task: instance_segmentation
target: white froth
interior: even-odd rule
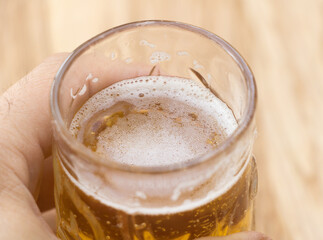
[[[70,130],[75,136],[78,130],[77,126],[83,126],[93,114],[103,109],[107,109],[118,102],[124,101],[133,104],[136,109],[151,109],[155,103],[161,104],[165,111],[153,111],[145,116],[141,114],[130,114],[123,118],[118,119],[118,123],[98,134],[97,153],[103,157],[107,156],[111,159],[127,165],[146,166],[165,166],[174,163],[181,163],[202,155],[213,149],[214,145],[206,143],[217,134],[219,140],[231,134],[238,127],[231,111],[222,101],[217,98],[206,88],[191,80],[174,77],[156,76],[147,76],[118,82],[99,92],[87,101],[74,117]],[[193,122],[191,114],[196,114],[197,120]]]
[[[146,166],[165,166],[174,163],[181,163],[202,155],[213,149],[215,145],[207,144],[214,134],[218,134],[220,139],[230,135],[235,129],[237,125],[232,113],[227,106],[207,89],[191,80],[174,77],[156,76],[150,76],[121,81],[101,91],[88,100],[74,117],[70,129],[75,136],[78,130],[77,126],[81,126],[95,113],[103,109],[107,109],[116,103],[123,101],[131,103],[138,109],[151,109],[153,104],[158,102],[167,111],[157,111],[151,112],[146,116],[139,114],[130,114],[124,118],[120,118],[114,126],[107,128],[98,135],[97,151],[102,157],[107,156],[111,159],[127,165]],[[195,123],[191,117],[192,113],[198,115],[198,119]]]
[[[214,147],[206,142],[215,130],[216,126],[214,119],[203,119],[202,113],[199,115],[200,121],[192,121],[192,119],[188,114],[195,110],[179,103],[175,104],[173,108],[169,106],[165,107],[166,103],[159,99],[159,104],[164,107],[171,112],[152,110],[146,115],[140,114],[130,114],[124,118],[118,119],[118,122],[110,128],[107,128],[99,134],[96,152],[102,154],[102,157],[107,156],[112,159],[127,165],[146,166],[165,166],[171,163],[180,163],[191,159],[192,157],[199,156],[211,150]],[[153,103],[152,99],[143,97],[141,105],[133,99],[132,103],[137,107],[145,109],[146,105]],[[213,124],[205,124],[213,120]],[[188,112],[182,110],[183,109],[188,110],[192,110]]]

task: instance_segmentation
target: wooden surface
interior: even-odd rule
[[[181,1],[159,0],[105,0],[99,1],[81,0],[0,0],[0,93],[42,61],[43,58],[56,52],[70,51],[89,38],[111,27],[128,22],[145,19],[164,19],[182,21],[205,28],[221,36],[235,46],[246,59],[253,70],[258,83],[259,97],[257,113],[258,137],[254,151],[258,161],[259,175],[259,191],[257,199],[256,222],[256,229],[266,233],[274,239],[284,240],[323,239],[323,154],[323,0],[317,0],[185,0]]]

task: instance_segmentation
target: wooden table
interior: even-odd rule
[[[164,19],[182,21],[205,28],[221,36],[235,46],[248,61],[256,76],[259,93],[259,99],[257,112],[258,136],[254,151],[258,161],[259,175],[259,191],[257,199],[256,229],[266,233],[274,239],[284,240],[323,239],[323,154],[323,0],[317,0],[185,0],[181,1],[159,0],[104,0],[100,1],[78,0],[30,0],[26,1],[12,0],[0,0],[0,86],[1,92],[28,72],[45,57],[55,52],[70,51],[84,41],[102,31],[126,22],[147,19]]]

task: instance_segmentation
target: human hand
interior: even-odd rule
[[[46,240],[52,239],[57,240],[54,232],[56,215],[55,215],[53,195],[53,174],[51,154],[52,129],[49,102],[50,87],[54,77],[60,65],[66,58],[69,54],[58,54],[47,59],[30,73],[6,91],[0,98],[0,217],[0,239],[12,240],[21,239]],[[245,232],[224,237],[216,238],[201,238],[204,240],[212,239],[227,240],[253,240],[268,239],[263,234],[252,232]]]

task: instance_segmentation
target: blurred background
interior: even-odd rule
[[[181,21],[199,26],[217,34],[232,44],[245,58],[253,70],[257,81],[259,94],[257,113],[258,136],[254,150],[259,170],[259,188],[256,206],[256,230],[266,233],[274,239],[286,240],[323,239],[322,223],[323,215],[323,62],[323,0],[317,0],[191,0],[103,0],[99,1],[81,0],[0,0],[0,94],[42,61],[46,57],[57,52],[69,52],[88,39],[97,34],[112,27],[129,22],[148,19],[160,19]]]

